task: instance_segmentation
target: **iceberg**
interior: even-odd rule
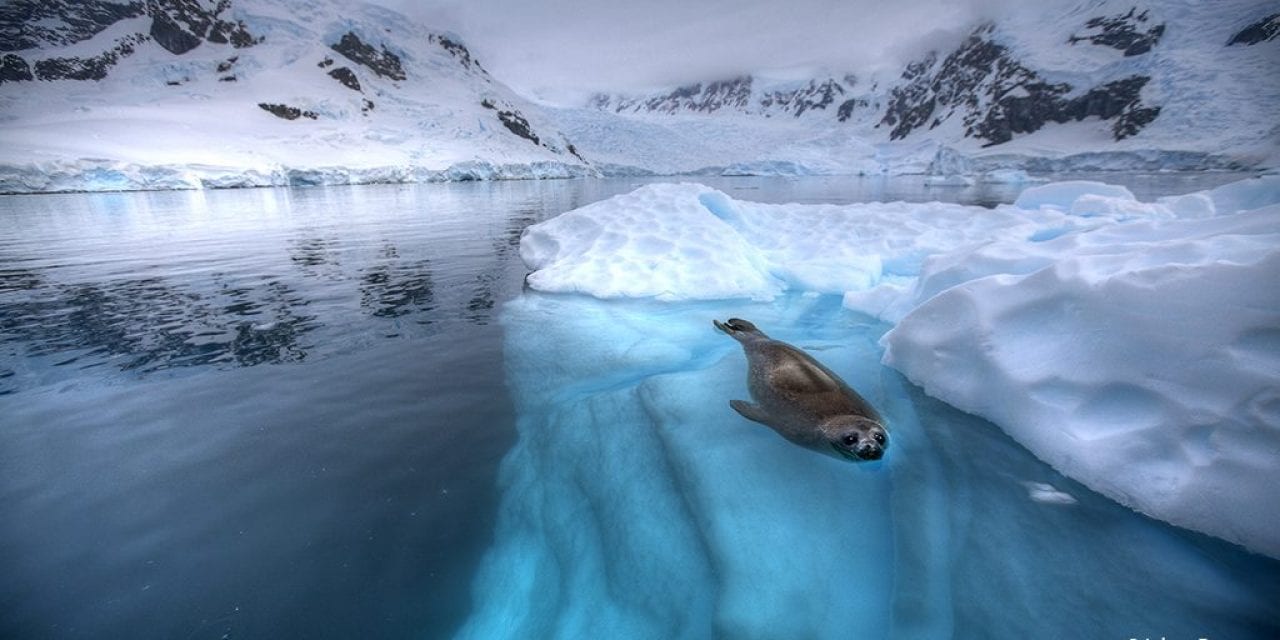
[[[583,293],[598,298],[651,298],[662,301],[783,300],[795,295],[843,294],[844,307],[895,325],[883,336],[884,361],[934,397],[994,422],[1037,456],[1091,489],[1151,516],[1280,558],[1280,500],[1271,489],[1280,479],[1280,299],[1270,286],[1280,271],[1280,176],[1265,176],[1194,194],[1141,203],[1125,188],[1080,180],[1029,187],[1015,204],[989,208],[945,204],[771,205],[738,201],[704,185],[651,185],[529,227],[521,242],[521,256],[532,270],[527,282],[535,291]]]
[[[503,308],[504,353],[519,435],[500,470],[501,499],[493,542],[473,580],[473,611],[456,638],[833,638],[1034,637],[1068,629],[1082,637],[1274,637],[1280,630],[1274,578],[1280,571],[1274,539],[1280,434],[1276,424],[1280,301],[1269,287],[1280,267],[1280,180],[1267,178],[1148,204],[1098,183],[1059,185],[1020,205],[987,209],[946,204],[770,205],[740,201],[700,184],[650,185],[531,226],[520,241],[530,289]],[[735,414],[727,400],[745,396],[746,363],[737,345],[711,328],[711,320],[748,317],[776,337],[808,350],[865,396],[885,417],[895,443],[883,461],[855,465],[812,453]],[[1111,198],[1116,205],[1073,212],[1081,200]],[[1130,508],[1222,539],[1217,540],[1158,523]],[[1222,540],[1237,542],[1271,557],[1254,556]]]

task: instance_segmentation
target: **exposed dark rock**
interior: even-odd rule
[[[645,98],[618,98],[602,94],[594,97],[592,103],[596,108],[609,109],[619,113],[626,111],[637,112],[674,113],[688,111],[694,112],[711,113],[726,108],[744,110],[750,105],[752,79],[749,75],[728,80],[704,84],[700,83],[679,87],[666,94]]]
[[[587,163],[586,159],[581,155],[573,144],[569,143],[566,147],[568,152],[582,162]]]
[[[15,54],[5,54],[0,59],[0,84],[5,82],[28,81],[33,80],[33,75],[30,67],[26,60]]]
[[[894,127],[890,134],[891,139],[899,139],[928,122],[936,106],[936,100],[932,95],[935,90],[927,74],[936,62],[936,53],[930,52],[923,60],[908,64],[902,75],[905,84],[892,90],[888,108],[881,124]]]
[[[0,4],[0,51],[17,51],[41,47],[54,47],[63,46],[89,39],[118,21],[142,15],[144,11],[143,2],[115,2],[104,0],[10,0]]]
[[[537,145],[541,144],[539,137],[533,133],[527,120],[517,111],[510,111],[502,110],[497,113],[499,120],[513,133],[532,142]]]
[[[1029,133],[1037,130],[1049,121],[1060,123],[1092,117],[1114,121],[1111,129],[1117,141],[1135,134],[1157,117],[1160,111],[1160,107],[1145,107],[1141,105],[1140,92],[1151,78],[1144,76],[1132,76],[1090,90],[1084,95],[1068,100],[1061,98],[1069,89],[1069,85],[1040,85],[1025,87],[1027,96],[1005,96],[976,127],[976,137],[988,140],[988,146],[1008,141],[1015,133]]]
[[[134,53],[136,45],[146,40],[146,36],[136,34],[121,39],[116,46],[96,56],[87,58],[71,57],[45,59],[35,62],[35,76],[40,80],[100,80],[106,77],[108,70],[122,58]]]
[[[231,6],[230,0],[221,0],[211,9],[207,9],[196,0],[147,0],[146,12],[152,19],[150,34],[162,47],[176,55],[184,54],[206,40],[221,44],[229,43],[238,48],[252,46],[262,40],[251,35],[242,21],[231,22],[218,17]]]
[[[644,96],[621,96],[597,93],[588,103],[592,108],[620,113],[715,113],[723,110],[762,114],[766,117],[782,114],[790,114],[797,117],[816,110],[826,110],[844,101],[849,89],[856,84],[856,78],[849,74],[840,79],[833,77],[813,79],[803,85],[777,89],[760,88],[752,76],[744,76],[722,81],[684,85],[663,94]]]
[[[224,61],[220,62],[217,66],[216,71],[219,73],[224,73],[230,70],[234,64],[238,61],[238,56],[234,56]]]
[[[288,120],[295,120],[300,117],[305,117],[314,120],[318,119],[318,114],[308,110],[304,110],[284,104],[266,103],[259,103],[258,106],[278,117]]]
[[[837,119],[841,122],[845,122],[851,118],[856,108],[866,108],[870,105],[867,100],[862,98],[855,98],[844,101],[838,108],[837,113]]]
[[[367,98],[362,98],[362,106],[361,110],[363,115],[366,115],[374,109],[375,105],[372,101]]]
[[[317,64],[318,67],[323,68],[330,66],[334,64],[334,62],[332,58],[326,56],[322,61]]]
[[[467,48],[462,44],[444,35],[433,35],[432,39],[461,63],[463,67],[469,70],[477,70],[484,71],[477,60],[474,59]]]
[[[359,81],[355,74],[347,67],[340,67],[330,70],[328,75],[347,87],[358,92],[362,91]]]
[[[1248,46],[1275,39],[1280,36],[1280,13],[1274,13],[1246,27],[1237,33],[1228,41],[1227,46],[1240,45]]]
[[[966,136],[985,140],[987,146],[1008,142],[1015,134],[1035,132],[1049,122],[1062,123],[1092,117],[1114,121],[1112,131],[1117,140],[1134,135],[1158,116],[1161,108],[1142,105],[1140,92],[1151,78],[1137,75],[1096,87],[1082,95],[1068,99],[1074,88],[1066,83],[1051,84],[1010,57],[1006,48],[990,40],[992,29],[989,25],[979,29],[963,44],[939,63],[933,54],[909,66],[903,75],[904,84],[893,89],[882,124],[892,127],[890,139],[900,139],[925,126],[932,128],[953,117],[962,117]]]
[[[1106,46],[1123,51],[1125,56],[1133,56],[1145,53],[1158,43],[1165,30],[1164,23],[1155,25],[1145,31],[1141,30],[1149,20],[1149,12],[1144,10],[1140,13],[1136,13],[1136,8],[1132,8],[1124,15],[1092,18],[1088,21],[1083,35],[1072,35],[1067,41],[1073,45],[1081,41],[1087,41],[1095,45]]]
[[[760,106],[767,109],[775,106],[798,117],[810,109],[826,109],[840,96],[845,94],[845,88],[834,80],[829,79],[823,82],[810,81],[807,87],[788,91],[776,91],[767,93],[760,99]]]
[[[202,42],[201,38],[183,29],[180,25],[167,15],[163,13],[159,13],[153,17],[149,34],[158,44],[173,54],[180,55],[192,50]]]
[[[234,75],[224,76],[219,78],[219,82],[235,82],[239,79]]]
[[[379,75],[394,80],[405,80],[406,76],[403,70],[401,60],[397,55],[387,50],[384,44],[380,51],[365,43],[352,32],[347,32],[338,43],[331,45],[331,49],[353,61],[370,69]]]
[[[481,106],[487,109],[496,109],[496,107],[492,100],[488,98],[484,98],[481,102]]]

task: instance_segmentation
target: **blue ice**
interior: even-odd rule
[[[506,374],[518,415],[518,442],[505,459],[499,482],[503,494],[495,537],[473,585],[474,611],[458,638],[777,638],[1280,637],[1280,564],[1220,541],[1160,523],[1125,509],[1051,470],[990,424],[933,400],[881,363],[880,336],[890,327],[842,308],[839,296],[792,295],[768,303],[607,301],[577,296],[527,292],[504,309]],[[747,317],[775,337],[808,349],[878,407],[890,423],[892,446],[881,462],[853,464],[801,449],[731,411],[728,400],[746,397],[745,361],[737,344],[712,329],[711,319]]]

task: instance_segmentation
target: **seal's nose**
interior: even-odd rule
[[[883,455],[883,448],[875,444],[868,443],[858,447],[856,452],[859,457],[865,460],[879,460]]]

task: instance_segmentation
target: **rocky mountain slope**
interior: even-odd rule
[[[941,173],[977,168],[1084,169],[1191,169],[1275,166],[1280,139],[1279,83],[1272,70],[1280,55],[1274,43],[1280,21],[1264,2],[1242,0],[1205,6],[1191,1],[1151,3],[1103,1],[1055,9],[1038,5],[975,27],[957,47],[929,52],[898,69],[836,79],[828,74],[779,86],[756,76],[701,83],[640,95],[596,95],[585,107],[681,131],[699,117],[714,115],[734,121],[772,119],[768,127],[790,129],[783,137],[795,142],[808,137],[835,157],[844,156],[841,169],[873,173],[924,170]],[[567,125],[588,152],[613,146],[599,139],[595,117],[581,116],[586,125]],[[738,158],[765,171],[787,164],[772,149],[777,142],[767,135],[756,159]],[[794,123],[777,123],[779,116],[793,116]]]
[[[588,170],[570,142],[538,108],[492,77],[456,36],[430,31],[391,11],[365,4],[238,0],[56,1],[19,0],[0,7],[0,28],[6,35],[0,60],[0,164],[0,191],[113,188],[183,187],[578,175]]]
[[[539,105],[514,93],[486,70],[457,35],[438,32],[383,7],[332,0],[12,0],[0,7],[0,192],[549,177],[606,174],[848,174],[1019,175],[1017,171],[1245,169],[1280,166],[1280,82],[1273,70],[1280,55],[1280,14],[1262,0],[1089,1],[1026,6],[965,30],[957,44],[937,47],[894,69],[759,73],[627,95],[600,94],[576,109]]]

